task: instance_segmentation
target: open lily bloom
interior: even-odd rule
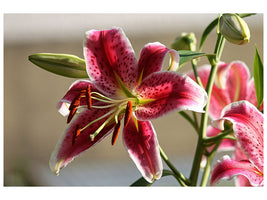
[[[157,118],[172,111],[187,110],[202,112],[207,100],[207,93],[186,75],[183,75],[173,72],[178,68],[179,56],[177,52],[169,49],[157,42],[145,45],[141,52],[139,61],[137,62],[134,52],[130,43],[123,31],[119,28],[101,31],[93,30],[87,32],[84,44],[84,53],[87,71],[90,81],[86,80],[79,80],[73,83],[66,94],[58,104],[59,112],[63,115],[68,117],[68,126],[62,137],[51,156],[50,163],[50,167],[53,172],[58,174],[60,169],[64,167],[78,155],[106,137],[109,134],[113,132],[112,139],[112,145],[114,144],[120,130],[122,120],[124,120],[123,135],[123,142],[131,157],[145,179],[150,182],[161,177],[162,169],[162,162],[160,156],[156,134],[151,123],[147,120]],[[161,71],[164,58],[169,52],[172,59],[169,68],[171,71]]]
[[[222,63],[224,62],[219,63],[211,96],[210,104],[209,115],[213,120],[220,118],[223,108],[229,104],[233,102],[242,100],[246,100],[253,104],[253,105],[257,106],[257,102],[254,84],[254,78],[250,79],[250,73],[248,68],[244,62],[238,61],[234,61],[230,63]],[[210,65],[205,65],[198,68],[198,73],[204,87],[206,87],[210,71]],[[193,72],[187,73],[191,78],[195,80]]]
[[[212,185],[221,179],[225,178],[227,179],[237,175],[245,176],[244,180],[242,176],[238,181],[238,185],[247,185],[245,181],[247,178],[252,186],[263,186],[263,169],[264,165],[263,146],[263,124],[264,118],[262,113],[258,111],[256,107],[247,101],[241,101],[230,104],[223,109],[221,119],[217,120],[216,123],[220,129],[223,129],[223,125],[225,120],[229,120],[233,125],[233,130],[239,146],[240,147],[239,152],[236,152],[235,159],[232,159],[228,156],[224,156],[215,166],[213,170],[210,182]]]

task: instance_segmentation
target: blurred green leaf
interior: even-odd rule
[[[215,56],[215,54],[211,54],[201,53],[193,51],[185,50],[179,50],[178,52],[180,57],[179,64],[179,68],[184,64],[194,59],[204,56],[210,57],[211,56]]]
[[[34,54],[29,56],[29,60],[33,63],[41,68],[53,73],[63,76],[73,78],[88,78],[88,74],[87,76],[85,61],[82,59],[76,56],[67,54],[62,54],[44,53],[40,53],[38,54]]]
[[[260,107],[263,101],[263,68],[263,64],[260,56],[258,52],[257,46],[255,44],[255,54],[253,68],[253,73],[255,85],[255,88],[257,100],[257,104],[258,108]]]
[[[142,176],[141,178],[136,181],[131,185],[129,186],[150,186],[154,183],[150,183],[146,181]],[[175,176],[175,174],[171,171],[167,170],[163,170],[162,177],[167,176],[171,176],[169,175]]]

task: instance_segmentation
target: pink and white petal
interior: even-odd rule
[[[94,30],[88,31],[86,34],[86,40],[84,44],[84,54],[86,65],[87,72],[91,80],[93,81],[97,88],[107,95],[112,96],[121,96],[121,90],[115,76],[115,72],[119,76],[125,87],[131,90],[134,86],[137,76],[137,61],[134,52],[130,43],[128,39],[120,28],[112,28],[114,29],[100,31]]]
[[[138,78],[137,80],[140,81],[150,75],[151,74],[158,71],[161,71],[162,69],[164,58],[166,57],[167,53],[170,53],[172,61],[171,60],[170,70],[174,71],[178,68],[179,64],[179,55],[177,51],[168,49],[167,47],[162,44],[158,42],[153,42],[155,43],[149,43],[144,46],[141,52],[138,64]],[[139,80],[139,79],[141,75],[141,80]]]
[[[80,94],[82,90],[86,90],[86,89],[89,84],[91,92],[99,92],[96,88],[90,81],[84,80],[77,80],[71,85],[68,91],[62,99],[58,102],[57,107],[58,111],[64,116],[67,116],[69,113],[69,106],[74,99],[78,95]],[[85,105],[87,104],[86,99],[85,97],[82,97],[80,101],[80,105]],[[96,101],[92,99],[92,103],[95,103]]]
[[[207,96],[206,91],[202,88],[190,78],[186,75],[182,75],[175,72],[156,72],[152,74],[143,80],[140,85],[136,88],[136,92],[141,103],[134,112],[138,120],[147,120],[154,119],[170,112],[173,111],[190,110],[198,112],[203,112],[203,109],[206,104],[207,100]]]
[[[138,121],[132,116],[127,126],[128,127],[124,127],[123,132],[123,138],[124,144],[130,156],[143,176],[150,183],[157,179],[161,178],[163,167],[162,161],[160,155],[158,142],[157,138],[156,133],[150,121]]]
[[[210,99],[210,104],[209,115],[211,118],[212,119],[217,119],[219,118],[224,107],[230,103],[231,103],[231,101],[227,93],[224,89],[221,88],[223,83],[222,84],[223,80],[222,79],[220,83],[219,81],[218,78],[218,74],[221,74],[223,69],[225,65],[224,63],[220,63],[218,68],[218,72],[215,81]],[[204,65],[198,68],[198,74],[200,78],[204,88],[206,87],[208,80],[211,66],[209,65]],[[189,77],[196,81],[193,71],[192,71],[188,73]]]
[[[107,109],[95,109],[85,109],[80,113],[74,117],[63,134],[60,140],[57,144],[56,147],[51,156],[49,163],[51,171],[58,175],[61,168],[63,168],[77,156],[81,153],[93,146],[95,144],[99,142],[107,136],[111,131],[115,124],[115,122],[110,123],[99,132],[96,136],[93,141],[90,138],[90,134],[92,134],[107,120],[108,116],[104,117],[100,120],[92,124],[88,127],[82,131],[81,130],[80,134],[76,137],[75,142],[73,142],[75,133],[78,125],[81,128],[85,127],[89,123],[98,118],[106,114],[111,110]]]
[[[222,124],[224,120],[230,120],[233,124],[233,130],[237,139],[237,142],[240,146],[243,151],[249,159],[259,170],[263,172],[264,161],[263,154],[263,124],[264,118],[262,113],[258,111],[256,107],[247,101],[239,101],[228,105],[224,109],[222,113],[221,119],[218,121]]]
[[[250,184],[250,182],[246,177],[242,175],[238,175],[235,180],[235,185],[240,187],[249,186],[249,187],[253,185]]]
[[[235,150],[236,142],[235,140],[229,139],[223,139],[219,147],[218,146],[218,151],[230,151]],[[213,137],[219,134],[220,132],[221,134],[221,130],[216,128],[212,126],[208,126],[207,129],[207,137]],[[208,150],[210,150],[213,148],[208,148]]]
[[[241,175],[245,176],[250,182],[251,185],[256,186],[262,186],[263,182],[263,174],[257,170],[253,164],[248,161],[238,161],[231,159],[229,156],[225,155],[219,162],[217,162],[212,171],[211,179],[210,180],[210,184],[213,185],[219,181],[221,179],[230,179],[234,177],[234,176]]]
[[[249,91],[247,90],[248,82],[249,82],[250,74],[249,70],[245,63],[244,63],[240,61],[235,61],[231,63],[230,63],[228,67],[226,68],[227,72],[226,81],[226,86],[227,92],[231,100],[231,102],[234,102],[240,100],[246,100],[247,93],[251,91]]]

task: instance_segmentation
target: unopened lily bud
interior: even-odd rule
[[[222,34],[229,42],[240,45],[248,43],[250,39],[250,31],[248,26],[246,22],[240,17],[236,14],[224,14],[220,17],[219,22],[217,29],[217,32]]]
[[[196,49],[196,38],[194,33],[182,33],[181,35],[177,37],[173,43],[172,42],[171,48],[177,50],[177,51],[180,50],[188,50],[195,51]]]

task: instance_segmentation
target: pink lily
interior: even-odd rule
[[[254,78],[250,79],[250,73],[248,68],[245,63],[239,61],[235,61],[230,63],[225,63],[221,62],[219,64],[211,96],[209,114],[210,118],[214,120],[219,118],[224,107],[233,102],[242,100],[246,100],[253,104],[253,105],[257,106],[257,101],[255,91],[254,82]],[[210,71],[210,65],[205,65],[198,68],[198,73],[204,87],[206,87]],[[191,78],[195,80],[193,72],[187,73]]]
[[[256,107],[247,101],[241,101],[230,104],[223,109],[221,118],[215,122],[221,130],[225,127],[223,127],[225,120],[231,121],[233,125],[233,129],[236,139],[237,139],[237,143],[240,148],[235,155],[235,159],[232,159],[228,156],[224,156],[215,166],[212,172],[210,183],[212,185],[224,178],[228,179],[234,177],[232,176],[241,175],[246,178],[245,180],[242,176],[238,181],[238,185],[249,185],[245,182],[247,178],[252,186],[263,186],[263,177],[264,173],[263,169],[264,165],[263,146],[263,124],[264,118],[262,113],[258,111]]]
[[[113,131],[112,142],[113,146],[121,128],[121,121],[124,117],[123,140],[125,146],[136,165],[145,179],[150,182],[160,178],[162,173],[162,162],[160,156],[156,134],[151,123],[148,120],[156,118],[173,111],[190,110],[202,112],[207,100],[207,96],[206,92],[187,76],[174,72],[178,66],[179,56],[177,52],[169,49],[157,42],[145,45],[141,52],[139,61],[137,62],[133,49],[128,39],[120,28],[114,28],[114,29],[101,31],[93,30],[87,32],[84,44],[84,55],[86,63],[86,68],[90,81],[84,80],[79,80],[73,83],[67,93],[58,104],[59,112],[65,116],[68,116],[68,126],[62,137],[51,156],[50,163],[51,170],[56,174],[72,160],[78,155],[103,139]],[[169,69],[173,71],[161,71],[164,58],[167,53],[170,53],[172,60]]]

